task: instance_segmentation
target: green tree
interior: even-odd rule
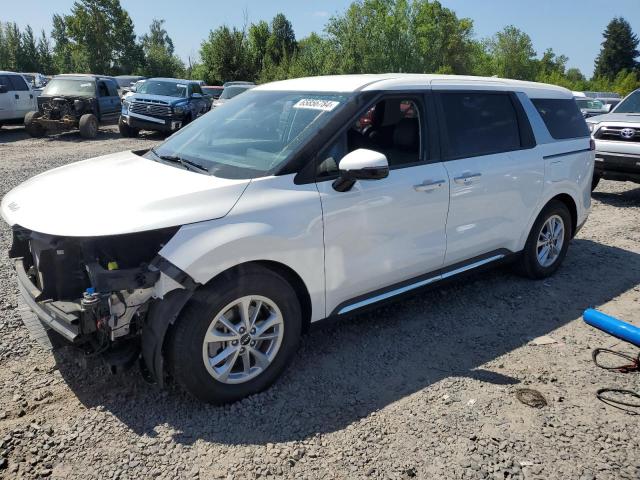
[[[271,33],[269,25],[266,21],[261,21],[256,24],[251,24],[248,30],[248,47],[255,72],[260,72],[265,67],[267,51],[267,46]]]
[[[273,65],[278,65],[285,59],[289,60],[292,57],[297,45],[294,31],[291,23],[281,12],[273,18],[269,37],[267,41],[265,54]]]
[[[443,72],[459,74],[467,74],[472,72],[474,63],[473,54],[483,54],[477,50],[478,45],[473,42],[473,21],[467,18],[459,19],[453,11],[444,7],[437,1],[418,1],[413,3],[414,17],[412,21],[414,33],[417,44],[417,51],[421,60],[419,70],[425,72]]]
[[[221,83],[236,80],[252,80],[256,77],[246,36],[244,31],[224,25],[210,32],[208,39],[201,44],[200,55],[207,75],[205,80],[211,83]]]
[[[47,37],[46,32],[42,30],[37,46],[37,52],[39,68],[39,72],[49,75],[55,73],[54,63],[53,59],[51,46],[48,38]]]
[[[21,36],[19,28],[16,23],[10,22],[5,24],[4,25],[4,36],[6,48],[6,69],[12,71],[19,71],[20,58]]]
[[[36,72],[40,70],[39,66],[38,55],[35,36],[31,27],[28,24],[24,31],[20,35],[20,46],[17,64],[17,70],[24,72]]]
[[[73,63],[76,70],[94,73],[130,73],[138,67],[142,59],[141,47],[137,44],[132,20],[126,11],[122,9],[119,0],[77,0],[72,8],[71,14],[64,17],[65,24]]]
[[[149,33],[142,36],[141,41],[142,49],[144,53],[144,66],[141,71],[145,76],[154,77],[162,76],[171,77],[181,77],[184,73],[184,64],[178,57],[174,55],[174,45],[172,40],[164,27],[164,20],[154,19],[150,26]]]
[[[58,72],[69,73],[75,71],[72,54],[72,47],[67,32],[65,20],[63,16],[54,13],[52,21],[53,25],[51,36],[54,42],[53,55],[53,61],[54,71]]]
[[[524,32],[512,25],[506,27],[487,41],[487,48],[492,60],[492,67],[493,71],[497,76],[505,78],[529,80],[533,79],[536,67],[535,61],[536,53],[533,47],[530,37]]]
[[[613,84],[613,90],[618,93],[624,96],[639,88],[640,88],[640,79],[638,73],[634,71],[622,70],[616,75]]]
[[[604,77],[613,80],[616,75],[623,70],[631,71],[637,68],[638,64],[635,59],[640,55],[638,49],[639,41],[638,37],[634,34],[629,23],[624,18],[620,17],[612,20],[607,26],[603,34],[604,40],[602,44],[602,48],[595,62],[595,66],[594,77]]]

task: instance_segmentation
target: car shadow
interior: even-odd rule
[[[602,192],[596,191],[592,192],[592,197],[597,200],[612,206],[620,208],[629,207],[638,207],[640,204],[640,186],[632,189],[628,189],[618,192]]]
[[[53,132],[48,133],[42,140],[52,142],[62,142],[75,143],[121,139],[122,137],[117,128],[108,126],[99,128],[96,138],[90,139],[83,139],[78,130],[65,131],[53,133]],[[0,144],[10,143],[22,140],[27,140],[32,138],[23,127],[4,127],[0,132]],[[162,141],[168,136],[160,132],[144,131],[140,133],[139,138],[157,141]]]
[[[564,265],[554,277],[538,282],[514,276],[507,267],[477,274],[438,289],[433,289],[341,322],[331,322],[313,329],[303,339],[301,347],[288,370],[271,389],[231,405],[219,407],[202,404],[173,388],[163,391],[144,382],[135,370],[119,376],[98,375],[94,372],[80,369],[62,352],[55,353],[63,377],[82,403],[88,407],[102,406],[139,435],[157,436],[157,427],[172,429],[175,441],[189,445],[199,439],[227,444],[260,444],[295,441],[342,429],[364,417],[442,380],[454,377],[469,377],[481,382],[500,385],[515,385],[520,381],[482,366],[528,343],[530,339],[549,333],[580,317],[585,308],[599,306],[637,285],[640,278],[640,254],[578,238],[573,241]]]
[[[0,128],[0,144],[11,143],[16,141],[23,140],[30,138],[24,127],[20,126],[5,126],[2,128]]]

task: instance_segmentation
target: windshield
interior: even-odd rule
[[[211,97],[217,98],[221,95],[222,89],[218,88],[206,87],[202,87],[203,92],[208,95],[213,96]]]
[[[577,104],[580,109],[599,110],[604,109],[604,105],[602,101],[593,99],[576,99]]]
[[[252,87],[249,86],[229,86],[225,87],[221,95],[220,94],[220,99],[230,99],[246,91]]]
[[[146,80],[144,83],[137,87],[137,93],[166,96],[182,98],[187,98],[187,84],[173,81]]]
[[[94,79],[76,79],[54,78],[46,86],[43,91],[43,95],[56,96],[54,95],[73,96],[95,96],[96,86]]]
[[[146,157],[156,160],[158,156],[178,158],[204,166],[211,174],[226,178],[254,178],[271,174],[281,166],[341,110],[352,94],[269,91],[250,91],[231,102],[225,103],[176,133]]]
[[[615,113],[640,113],[640,90],[636,90],[636,91],[632,93],[620,103],[619,103],[615,109]]]

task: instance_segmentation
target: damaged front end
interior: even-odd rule
[[[41,96],[38,99],[38,106],[39,112],[43,115],[38,118],[38,123],[49,130],[57,129],[76,128],[78,127],[80,117],[85,114],[96,112],[97,99],[93,97],[73,96],[57,96],[55,97]]]
[[[27,305],[46,329],[54,331],[68,342],[81,348],[87,354],[102,354],[114,371],[126,366],[138,358],[140,353],[140,341],[151,305],[171,289],[184,287],[163,272],[172,266],[157,254],[177,231],[178,227],[130,234],[96,237],[61,237],[43,234],[15,226],[13,230],[13,243],[9,253],[14,262],[21,292]]]

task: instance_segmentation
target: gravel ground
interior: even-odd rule
[[[640,418],[600,403],[594,393],[601,386],[618,386],[640,391],[640,375],[607,372],[592,365],[591,350],[602,345],[630,352],[634,349],[584,325],[580,313],[590,305],[640,325],[640,188],[634,184],[603,181],[595,193],[592,216],[572,244],[562,270],[546,281],[531,282],[501,269],[466,279],[338,324],[321,325],[305,337],[293,365],[272,389],[230,406],[216,407],[199,404],[179,392],[146,384],[135,370],[119,376],[108,376],[101,367],[80,368],[70,351],[45,352],[29,338],[16,310],[18,293],[6,254],[10,239],[9,230],[3,223],[0,262],[0,414],[0,478],[130,479],[153,478],[288,478],[561,479],[640,479]],[[81,141],[75,133],[37,140],[27,138],[21,128],[0,131],[0,194],[37,173],[76,160],[127,149],[150,147],[161,138],[121,139],[115,130],[106,130],[95,141]],[[517,401],[516,390],[529,387],[542,393],[549,405],[534,409]],[[113,187],[95,179],[96,194],[109,194]],[[531,338],[549,335],[556,343],[531,345]],[[78,216],[91,208],[89,200],[79,200]]]

